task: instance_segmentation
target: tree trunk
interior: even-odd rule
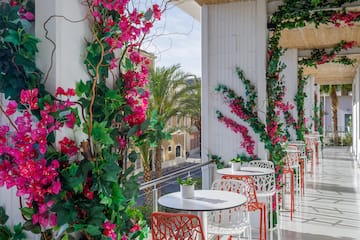
[[[199,140],[200,147],[199,145],[200,153],[200,157],[201,159],[202,146],[201,131],[201,119],[199,120],[195,120],[194,123],[195,126],[198,130],[200,134],[200,142]]]
[[[144,189],[145,195],[145,205],[150,206],[152,206],[153,202],[152,189],[151,187]],[[152,174],[150,166],[147,164],[143,164],[144,176],[144,181],[145,183],[151,181],[152,179]]]
[[[155,177],[158,178],[162,177],[162,145],[160,141],[155,150]],[[158,196],[161,196],[161,186],[159,183],[157,186],[158,192]]]
[[[338,98],[336,94],[336,88],[335,86],[331,86],[330,93],[331,102],[332,118],[333,137],[334,144],[337,145],[338,145],[339,141],[338,130],[338,121],[337,117],[338,103]]]
[[[156,147],[155,154],[155,174],[156,178],[158,178],[162,177],[162,147],[161,143]]]

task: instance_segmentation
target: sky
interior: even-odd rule
[[[167,66],[165,67],[180,63],[182,71],[193,74],[201,78],[201,35],[200,22],[178,8],[173,6],[169,5],[167,10],[163,14],[160,21],[155,24],[151,35],[155,36],[144,45],[146,50],[155,54],[156,55],[155,66],[158,67]]]

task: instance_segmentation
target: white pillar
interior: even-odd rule
[[[313,92],[314,98],[314,106],[315,104],[315,100],[318,108],[317,115],[319,119],[320,117],[320,101],[321,103],[320,98],[320,85],[318,84],[314,84],[314,94]],[[317,97],[317,99],[315,99],[315,98],[315,93]],[[314,121],[314,125],[315,127],[315,123]]]
[[[35,7],[36,5],[35,13],[36,15],[35,34],[41,41],[39,45],[39,53],[37,59],[37,66],[46,74],[49,70],[51,63],[53,64],[46,82],[46,87],[50,92],[54,92],[58,86],[62,86],[64,89],[68,88],[75,88],[75,83],[81,79],[88,80],[83,62],[85,50],[86,39],[89,39],[89,24],[86,18],[88,9],[80,1],[68,0],[36,0]],[[54,45],[50,40],[46,39],[46,29],[48,32],[48,38],[55,42],[56,48],[52,59],[51,56],[54,49]],[[43,27],[46,22],[45,29]]]
[[[216,114],[216,110],[220,110],[226,115],[246,126],[248,126],[249,132],[257,143],[259,142],[252,130],[245,122],[239,120],[238,117],[231,113],[228,105],[224,103],[223,96],[219,94],[215,95],[215,89],[218,84],[222,83],[244,96],[244,86],[238,78],[235,69],[238,65],[243,70],[247,78],[251,80],[257,87],[258,91],[258,112],[261,111],[260,118],[265,119],[266,80],[265,76],[266,68],[266,46],[267,32],[266,9],[266,1],[257,0],[255,1],[239,1],[230,3],[206,5],[202,6],[202,81],[202,152],[202,160],[203,162],[208,160],[207,154],[216,154],[222,157],[227,162],[238,153],[245,152],[240,146],[242,138],[239,134],[234,134],[232,130],[225,127],[225,125],[217,120]],[[256,150],[260,157],[266,155],[262,144],[258,145]],[[209,187],[205,185],[209,182],[209,174],[203,173],[203,187]]]
[[[352,132],[353,136],[352,141],[353,139],[353,153],[356,158],[359,164],[360,158],[359,160],[360,146],[360,132],[359,134],[360,128],[360,76],[359,67],[353,81],[353,88],[352,92],[353,102],[353,108],[352,121],[353,127]]]
[[[314,98],[314,77],[312,76],[311,75],[308,79],[307,83],[305,86],[304,92],[305,92],[307,96],[304,101],[304,109],[305,117],[307,120],[306,124],[305,125],[308,129],[311,125],[311,129],[308,130],[313,131],[314,129],[313,116]]]
[[[284,79],[286,91],[285,93],[284,102],[290,102],[293,106],[294,104],[294,109],[290,111],[292,114],[296,122],[298,120],[298,116],[296,106],[294,99],[297,93],[298,87],[298,53],[297,49],[288,49],[281,58],[281,61],[286,64],[287,67],[286,67],[282,73],[282,75]],[[289,128],[290,138],[292,140],[296,140],[296,137],[297,138],[295,129],[292,127]]]

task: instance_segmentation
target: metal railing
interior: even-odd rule
[[[186,172],[189,176],[191,171],[201,169],[206,166],[210,165],[210,167],[215,167],[210,164],[214,165],[214,161],[212,160],[210,161],[205,163],[197,164],[194,165],[189,167],[186,167],[180,170],[172,172],[169,174],[156,179],[152,180],[148,182],[145,182],[140,185],[140,191],[144,190],[148,188],[153,188],[152,192],[153,202],[153,211],[158,211],[158,207],[157,203],[158,199],[158,185],[177,178],[183,176]]]

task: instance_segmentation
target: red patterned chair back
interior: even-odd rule
[[[205,240],[205,238],[201,222],[198,216],[190,214],[180,213],[153,212],[151,218],[151,226],[152,240]]]

